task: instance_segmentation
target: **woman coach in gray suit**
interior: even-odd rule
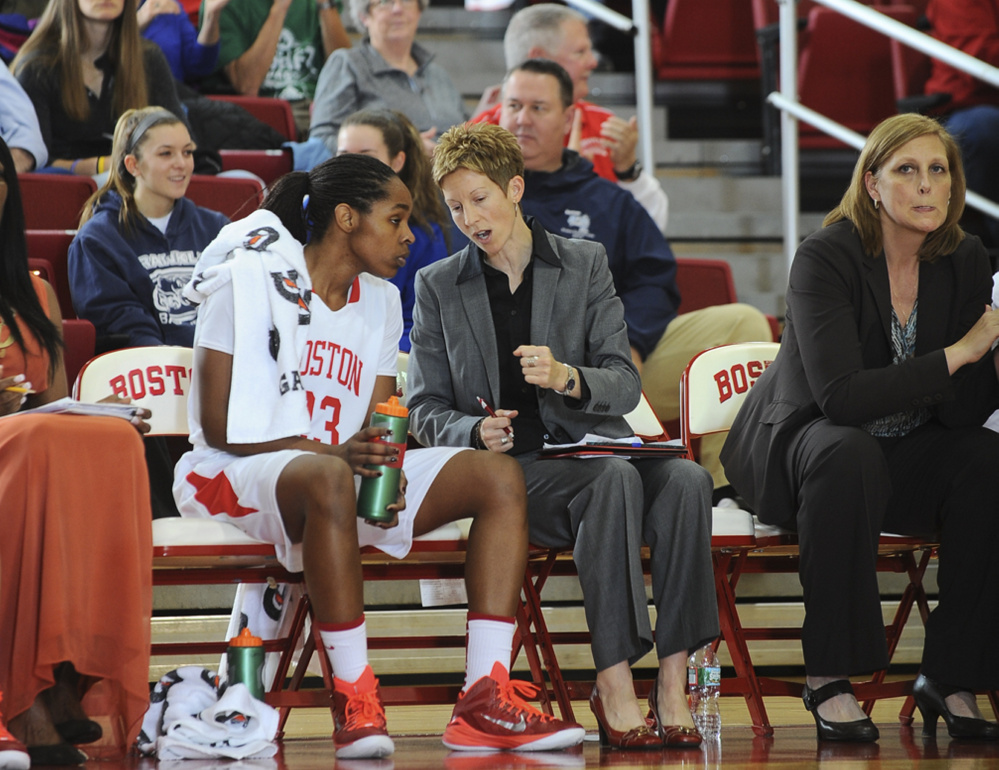
[[[409,377],[412,431],[422,443],[468,446],[516,455],[528,483],[530,540],[544,546],[572,547],[582,586],[598,681],[589,702],[599,722],[603,742],[622,748],[700,745],[684,696],[685,664],[689,652],[719,635],[710,559],[711,476],[689,460],[537,459],[543,444],[577,442],[588,433],[614,438],[633,434],[623,416],[639,402],[641,381],[631,361],[623,314],[601,244],[555,237],[521,216],[519,203],[524,187],[522,154],[514,135],[496,126],[483,124],[451,128],[439,141],[433,169],[455,223],[472,242],[463,251],[418,273]],[[650,700],[657,724],[650,730],[636,700],[629,666],[653,647],[653,638],[661,662]],[[640,558],[642,540],[651,545],[653,597],[658,613],[654,638],[650,624]],[[477,396],[500,408],[486,417]]]

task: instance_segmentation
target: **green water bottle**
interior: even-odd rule
[[[262,679],[264,660],[264,649],[262,639],[253,635],[248,628],[243,628],[238,635],[230,639],[226,654],[227,670],[227,684],[241,683],[246,685],[251,695],[258,700],[264,700],[264,689]]]
[[[391,432],[375,441],[392,445],[399,450],[395,463],[388,465],[364,465],[367,469],[380,471],[381,475],[377,477],[366,477],[362,479],[357,502],[357,515],[367,520],[375,522],[388,522],[394,518],[394,511],[387,511],[387,506],[397,502],[401,472],[408,434],[408,409],[399,403],[397,396],[390,396],[387,402],[377,404],[371,416],[370,425],[388,427]]]

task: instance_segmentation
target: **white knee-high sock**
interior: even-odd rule
[[[363,613],[357,620],[346,623],[338,624],[317,622],[316,625],[333,669],[335,677],[346,682],[353,683],[360,677],[368,665],[366,627]]]
[[[464,691],[482,677],[490,674],[495,663],[499,662],[505,669],[509,669],[512,650],[513,633],[516,627],[514,617],[493,616],[469,612],[467,618],[466,676]]]

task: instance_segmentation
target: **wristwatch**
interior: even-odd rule
[[[636,159],[635,163],[628,169],[622,172],[614,170],[615,175],[618,180],[630,182],[638,179],[642,172],[643,168],[640,161]]]
[[[571,366],[565,363],[561,364],[567,369],[568,375],[564,390],[556,391],[559,395],[565,396],[569,396],[576,386],[577,382],[575,369]]]

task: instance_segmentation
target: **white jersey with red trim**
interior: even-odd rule
[[[322,442],[343,442],[367,424],[369,407],[377,375],[395,376],[398,344],[402,326],[399,291],[386,281],[362,274],[353,285],[348,303],[334,313],[313,295],[310,305],[311,323],[300,373],[311,415],[309,437]],[[234,524],[252,537],[274,544],[278,560],[291,571],[303,570],[301,544],[290,541],[276,499],[276,486],[285,466],[306,452],[291,449],[239,457],[206,445],[195,408],[191,412],[193,450],[181,458],[175,471],[174,494],[181,516],[204,517]],[[408,481],[405,509],[399,514],[397,526],[387,529],[364,525],[358,527],[358,545],[373,545],[395,558],[403,558],[411,548],[414,519],[439,472],[455,454],[467,449],[450,447],[434,447],[406,452],[404,468]],[[230,283],[211,293],[200,308],[195,345],[231,354],[233,349],[233,291]],[[197,399],[198,373],[191,380],[190,399]],[[361,478],[355,475],[356,488]]]
[[[332,311],[314,294],[311,302],[312,320],[305,355],[299,367],[306,390],[311,420],[309,437],[329,444],[339,444],[368,424],[369,407],[377,376],[396,376],[398,341],[402,331],[401,301],[398,289],[386,281],[363,273],[355,280],[347,304],[338,311]]]
[[[398,289],[387,281],[362,273],[353,283],[346,306],[336,311],[331,310],[314,294],[310,302],[311,320],[307,343],[299,369],[306,392],[311,421],[308,437],[329,444],[340,444],[367,424],[369,417],[369,407],[377,376],[396,376],[398,341],[402,331],[401,303]],[[234,330],[232,284],[228,283],[210,295],[200,307],[194,346],[207,348],[231,355],[234,349]],[[196,448],[206,447],[197,410],[192,410],[190,417],[191,443]],[[197,403],[198,377],[193,377],[189,397]]]

